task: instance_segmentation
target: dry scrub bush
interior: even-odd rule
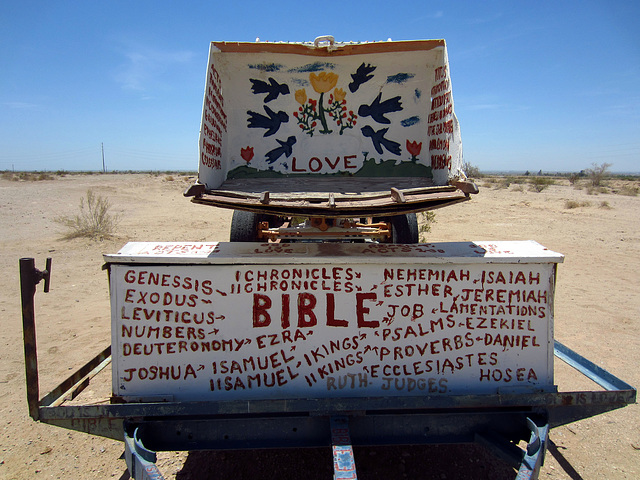
[[[464,162],[462,168],[466,175],[468,179],[476,179],[482,177],[482,175],[479,168],[469,162]]]
[[[436,222],[436,216],[435,212],[431,211],[426,211],[418,214],[419,232],[419,240],[422,242],[426,242],[426,234],[431,231],[431,224]]]
[[[530,182],[530,190],[539,193],[541,192],[549,186],[555,184],[555,182],[552,178],[546,177],[542,177],[538,176],[531,179]]]
[[[92,191],[87,190],[86,202],[83,196],[80,200],[80,213],[70,217],[59,217],[54,220],[65,227],[70,231],[63,237],[66,239],[77,238],[81,237],[99,239],[107,238],[112,236],[119,221],[119,216],[109,214],[111,206],[107,199],[99,195],[94,195]]]
[[[506,179],[502,179],[502,180],[494,184],[494,188],[497,190],[502,189],[508,189],[510,185],[510,182]]]
[[[613,165],[609,163],[598,164],[593,163],[591,168],[584,170],[589,179],[593,187],[598,187],[601,185],[602,181],[607,174],[609,169]]]
[[[593,195],[604,194],[610,193],[609,189],[607,187],[601,186],[596,187],[594,186],[588,186],[587,188],[587,192],[585,192],[589,195]]]
[[[499,182],[498,178],[494,177],[487,177],[489,178],[485,178],[483,183],[481,186],[489,188],[489,187],[494,186]]]
[[[55,176],[49,173],[43,172],[19,172],[17,173],[5,171],[2,175],[2,179],[12,181],[35,181],[54,180]]]
[[[587,207],[591,206],[591,203],[587,201],[580,202],[572,200],[566,200],[565,203],[565,208],[568,209],[573,209],[583,207]]]
[[[622,187],[621,187],[618,193],[621,195],[630,196],[637,196],[640,192],[640,188],[636,186],[626,185]]]

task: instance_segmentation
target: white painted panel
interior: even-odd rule
[[[306,263],[281,255],[280,264],[192,264],[188,257],[181,264],[117,263],[110,264],[113,332],[114,394],[125,396],[169,396],[177,400],[291,398],[316,398],[336,396],[367,396],[479,394],[514,388],[532,391],[553,390],[553,302],[556,259],[522,264],[514,257],[510,263],[430,263],[424,259],[411,264],[382,256],[376,265],[368,254]],[[139,250],[142,244],[127,247]],[[221,251],[229,244],[219,244]]]
[[[246,44],[240,49],[221,49],[212,43],[207,66],[199,144],[199,181],[211,189],[217,188],[228,178],[342,174],[369,176],[414,176],[432,180],[438,186],[462,176],[462,146],[459,126],[454,110],[449,65],[445,42],[436,40],[438,46],[428,47],[433,41],[411,42],[383,42],[381,48],[375,48],[375,44],[348,46],[351,54],[326,56],[324,49],[307,48],[302,56],[288,44]]]

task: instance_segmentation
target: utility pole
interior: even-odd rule
[[[102,157],[103,173],[106,173],[105,159],[104,154],[104,145],[102,142],[101,145]]]

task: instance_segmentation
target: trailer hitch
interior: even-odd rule
[[[40,281],[44,280],[44,292],[49,293],[50,283],[52,258],[48,257],[46,260],[45,270],[39,270],[35,268],[35,260],[32,258],[20,258],[20,265],[21,285],[23,288],[23,292],[25,291],[24,287],[28,286],[29,290],[34,289],[36,285],[40,283]]]

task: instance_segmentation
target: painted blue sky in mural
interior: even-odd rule
[[[640,172],[640,28],[640,2],[616,0],[584,0],[524,2],[463,0],[449,3],[426,1],[309,2],[275,1],[268,3],[254,1],[232,2],[171,1],[47,2],[27,0],[0,4],[0,170],[101,170],[102,164],[100,147],[103,142],[108,170],[195,170],[208,48],[211,40],[249,41],[312,41],[315,36],[331,34],[339,41],[375,41],[441,38],[447,39],[455,108],[461,127],[465,159],[485,171],[578,171],[595,163],[612,162],[614,172]],[[256,65],[265,84],[254,84],[264,106],[275,105],[287,93],[282,85],[269,82],[268,68],[277,73],[278,65]],[[266,109],[254,109],[256,129],[268,133],[281,118],[277,107],[272,108],[274,119]],[[375,66],[365,61],[351,74],[349,89],[363,89]],[[283,160],[294,145],[286,138],[280,138],[271,157]],[[385,149],[384,123],[367,132]],[[413,120],[401,111],[383,112],[389,105],[378,112],[380,119],[393,115],[410,125]],[[310,73],[327,70],[327,63],[321,62],[300,66]],[[288,85],[289,96],[302,85]],[[378,101],[380,109],[389,99],[382,96]],[[402,76],[394,76],[388,82],[403,82]],[[411,95],[402,95],[402,102],[411,101]]]

